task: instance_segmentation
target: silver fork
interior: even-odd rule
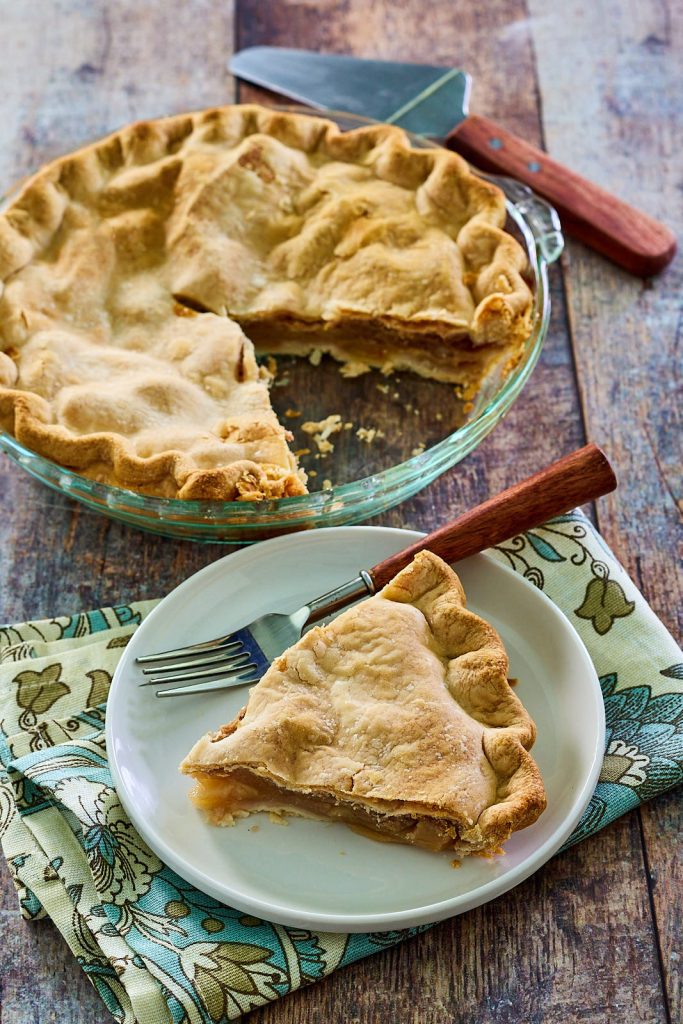
[[[428,549],[451,563],[475,554],[615,489],[616,479],[606,456],[596,445],[590,444],[557,461],[545,469],[497,495],[407,548],[389,557],[369,570],[361,570],[355,578],[304,605],[290,614],[268,613],[230,634],[183,648],[138,657],[135,662],[146,666],[141,670],[148,678],[141,685],[176,683],[201,679],[206,681],[156,691],[158,697],[176,696],[207,692],[255,683],[277,657],[298,640],[305,628],[353,602],[374,593],[392,579],[420,551]]]
[[[135,662],[149,666],[142,669],[143,675],[150,676],[140,685],[175,683],[204,678],[209,681],[157,691],[157,697],[178,696],[256,683],[275,658],[299,639],[305,626],[321,619],[352,602],[375,592],[375,586],[369,574],[362,569],[357,578],[313,600],[290,614],[269,613],[255,620],[248,626],[210,641],[174,650],[138,657]],[[170,660],[171,664],[156,665]]]

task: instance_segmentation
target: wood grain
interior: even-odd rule
[[[566,281],[580,395],[589,434],[601,442],[616,468],[621,484],[617,493],[601,503],[599,521],[605,536],[656,611],[680,638],[683,631],[683,577],[679,571],[683,549],[683,490],[681,374],[683,259],[680,252],[669,269],[648,285],[617,270],[576,242],[568,245]],[[677,135],[680,125],[680,92],[678,85],[683,37],[683,10],[680,4],[630,3],[626,7],[618,0],[598,0],[590,5],[573,0],[554,10],[540,0],[530,0],[531,23],[541,79],[552,83],[543,100],[546,146],[560,161],[572,160],[577,169],[605,187],[618,180],[625,199],[639,203],[656,217],[669,219],[679,237],[683,232]],[[585,48],[585,40],[600,37],[600,61]],[[603,25],[615,25],[615,32],[604,34]]]
[[[224,64],[233,46],[270,43],[397,59],[462,64],[475,76],[472,110],[490,117],[661,219],[680,218],[676,133],[682,110],[674,71],[681,58],[681,11],[669,0],[598,0],[591,6],[576,0],[487,0],[474,4],[341,0],[239,1],[235,16],[230,2],[154,0],[142,5],[126,0],[35,0],[29,5],[0,0],[0,84],[4,99],[0,130],[0,182],[8,185],[42,162],[133,119],[223,102],[234,95]],[[512,894],[249,1016],[251,1024],[307,1021],[334,1024],[383,1020],[468,1024],[635,1020],[668,1024],[681,1019],[680,986],[671,954],[680,951],[682,930],[674,896],[680,891],[679,806],[672,796],[637,815],[632,815],[555,860]],[[561,273],[551,273],[553,309],[550,335],[532,380],[505,419],[468,460],[410,501],[380,518],[383,524],[430,529],[592,438],[604,445],[621,481],[618,495],[598,503],[601,527],[659,614],[674,627],[683,605],[674,553],[680,550],[680,408],[674,403],[682,276],[680,259],[649,289],[572,242]],[[41,486],[3,458],[0,462],[0,620],[20,619],[162,594],[228,549],[178,543],[135,532],[95,515]],[[0,970],[1,1024],[105,1024],[109,1016],[50,924],[26,925],[17,915],[12,884],[2,871]]]
[[[681,898],[683,871],[683,853],[681,845],[681,803],[680,792],[673,792],[647,805],[641,810],[643,843],[652,903],[654,931],[664,981],[663,988],[670,1021],[681,1021],[683,1003],[683,952],[681,938],[683,931],[683,905]]]

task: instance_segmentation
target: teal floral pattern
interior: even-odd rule
[[[505,544],[499,545],[495,550],[503,555],[515,570],[520,572],[540,589],[544,589],[545,576],[539,561],[552,563],[569,562],[571,566],[584,567],[590,571],[580,606],[574,610],[574,614],[591,622],[596,633],[602,636],[610,630],[615,620],[632,614],[636,606],[634,601],[627,600],[622,584],[611,577],[610,565],[595,556],[590,540],[598,537],[587,519],[579,512],[573,512],[556,518],[538,529],[515,537]],[[612,560],[611,552],[603,547]]]
[[[360,935],[339,935],[278,926],[225,906],[193,888],[159,860],[134,829],[119,801],[109,771],[103,732],[106,699],[116,663],[132,633],[154,604],[145,603],[0,628],[0,836],[26,919],[51,916],[115,1020],[128,1024],[167,1020],[179,1024],[221,1024],[330,973],[341,966],[400,942],[424,928]],[[545,592],[565,612],[585,642],[600,676],[607,723],[605,755],[596,791],[568,845],[585,838],[630,809],[683,780],[683,655],[584,516],[574,511],[497,547],[492,554]]]
[[[142,841],[123,810],[113,787],[78,777],[61,780],[52,791],[55,799],[74,814],[82,831],[82,843],[97,890],[103,901],[117,905],[138,900],[149,890],[153,876],[163,865]]]

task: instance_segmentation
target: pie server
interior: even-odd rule
[[[239,78],[322,110],[327,109],[350,112],[394,124],[418,134],[436,137],[484,171],[507,175],[526,183],[555,207],[567,232],[632,273],[644,277],[660,272],[671,260],[676,250],[676,240],[669,228],[593,184],[487,118],[467,113],[472,79],[462,70],[428,65],[370,60],[268,46],[255,46],[236,53],[229,62],[229,70]]]

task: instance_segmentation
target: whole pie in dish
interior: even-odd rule
[[[36,452],[87,477],[154,495],[185,498],[253,499],[306,493],[306,478],[288,447],[289,434],[270,407],[266,375],[256,364],[254,350],[306,354],[318,348],[341,360],[409,370],[473,391],[491,368],[515,364],[530,330],[531,293],[523,277],[527,257],[505,227],[505,203],[501,190],[477,177],[460,157],[443,149],[413,149],[401,129],[377,124],[345,133],[329,120],[251,106],[231,106],[130,125],[101,141],[43,167],[0,216],[0,426]]]
[[[250,693],[248,703],[232,722],[200,739],[182,763],[180,770],[196,779],[192,799],[217,826],[259,810],[342,822],[370,838],[465,854],[496,852],[513,832],[534,822],[546,805],[543,781],[529,750],[535,739],[535,725],[507,681],[508,661],[501,638],[490,624],[466,609],[463,589],[455,572],[434,554],[422,552],[377,595],[344,612],[328,626],[314,628],[276,661]]]

